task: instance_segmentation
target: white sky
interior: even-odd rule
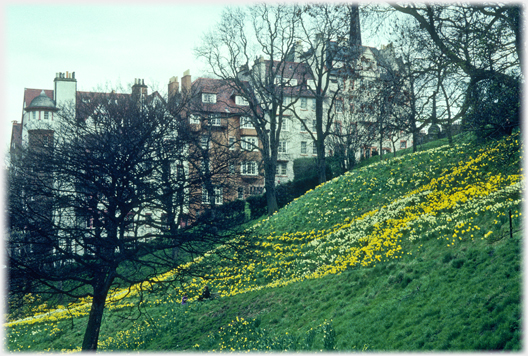
[[[223,5],[198,1],[194,3],[163,3],[123,5],[119,3],[88,5],[5,4],[2,9],[2,28],[3,71],[2,75],[3,91],[1,102],[4,110],[0,123],[1,141],[0,149],[5,152],[9,147],[12,121],[21,121],[24,88],[53,89],[53,80],[57,72],[75,72],[78,90],[89,91],[108,85],[112,87],[121,85],[125,88],[137,78],[141,78],[153,89],[165,92],[170,78],[177,75],[180,79],[185,70],[190,69],[193,79],[203,74],[205,68],[193,57],[193,49],[200,41],[202,33],[219,20]]]
[[[149,92],[156,90],[165,93],[169,79],[174,76],[181,78],[184,71],[190,69],[193,80],[206,72],[207,68],[194,58],[193,48],[200,43],[202,34],[218,22],[223,7],[229,4],[243,4],[239,2],[217,2],[191,1],[163,3],[158,0],[151,2],[128,3],[115,1],[107,3],[99,2],[70,5],[33,2],[22,4],[4,2],[0,9],[0,21],[3,25],[0,31],[0,45],[3,65],[1,74],[2,92],[0,104],[4,111],[0,123],[0,150],[4,157],[10,143],[12,121],[21,121],[24,88],[53,89],[53,80],[57,72],[75,72],[78,90],[87,91],[119,86],[126,88],[137,78],[145,79],[145,84],[150,86]]]

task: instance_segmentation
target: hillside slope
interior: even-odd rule
[[[444,146],[373,164],[341,176],[308,192],[273,215],[257,222],[245,238],[254,248],[252,256],[236,259],[238,263],[227,262],[216,255],[215,251],[194,263],[208,265],[212,272],[203,279],[191,279],[183,287],[142,302],[147,314],[136,322],[119,318],[131,305],[136,306],[140,302],[132,297],[123,302],[113,304],[101,332],[100,349],[104,350],[271,349],[406,350],[484,350],[520,348],[520,230],[522,180],[520,164],[520,138],[517,134],[483,146],[460,144],[455,147]],[[8,350],[44,349],[76,349],[78,344],[65,327],[74,322],[56,317],[38,322],[14,323],[9,327]],[[222,298],[202,303],[194,301],[206,284]],[[28,336],[48,326],[60,340]],[[189,294],[191,302],[186,309],[177,303],[183,293]],[[79,312],[75,328],[81,330],[86,318]],[[513,219],[513,238],[510,238],[509,214]]]

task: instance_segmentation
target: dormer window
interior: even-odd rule
[[[236,95],[238,96],[235,96],[235,101],[236,105],[244,106],[248,106],[249,104],[245,97],[240,96]]]
[[[205,103],[212,104],[216,103],[216,94],[208,93],[202,93],[202,102]]]

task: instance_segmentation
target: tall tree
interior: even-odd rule
[[[294,111],[294,115],[299,119],[305,130],[310,134],[317,153],[317,166],[319,183],[326,182],[326,139],[334,130],[334,124],[337,118],[337,112],[343,113],[343,101],[342,96],[347,85],[351,87],[351,83],[355,78],[355,65],[358,59],[361,45],[361,39],[359,25],[359,14],[358,7],[326,4],[305,5],[304,16],[300,17],[299,22],[301,28],[302,42],[307,48],[307,52],[300,56],[298,60],[305,64],[309,79],[307,87],[315,101],[315,125],[307,125],[306,120]],[[350,20],[350,27],[342,25],[346,22]]]
[[[214,75],[226,83],[248,103],[246,113],[252,122],[261,144],[258,148],[261,153],[263,163],[268,214],[272,214],[278,209],[275,186],[275,177],[282,129],[287,112],[297,101],[300,95],[298,88],[303,74],[300,66],[288,62],[289,55],[294,50],[297,39],[297,24],[298,14],[295,6],[258,4],[247,8],[229,8],[225,10],[219,23],[204,36],[202,44],[195,49],[196,56],[204,60]]]
[[[18,231],[11,231],[9,242],[9,261],[11,273],[26,282],[16,284],[10,293],[18,293],[17,286],[30,288],[31,292],[46,295],[58,294],[76,299],[90,297],[92,304],[82,346],[82,350],[96,350],[101,322],[109,293],[118,288],[128,287],[146,281],[153,285],[160,283],[155,277],[172,269],[176,269],[191,258],[204,253],[227,236],[216,233],[222,225],[213,220],[189,229],[179,224],[179,219],[188,207],[189,195],[204,183],[198,178],[190,185],[190,179],[182,179],[189,161],[189,143],[179,128],[178,109],[169,114],[164,99],[155,95],[148,97],[113,93],[109,94],[96,94],[79,97],[76,107],[64,107],[58,113],[56,126],[51,135],[31,137],[27,149],[22,150],[9,168],[13,175],[9,189],[20,194],[21,199],[10,206],[10,215],[20,222]],[[173,254],[174,249],[186,252],[178,255]]]

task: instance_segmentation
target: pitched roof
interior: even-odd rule
[[[235,98],[237,94],[236,90],[225,81],[220,79],[206,78],[197,78],[192,84],[193,91],[198,94],[193,102],[193,111],[238,114],[244,112],[244,106],[236,105]],[[216,103],[203,103],[201,94],[203,93],[216,94]]]

